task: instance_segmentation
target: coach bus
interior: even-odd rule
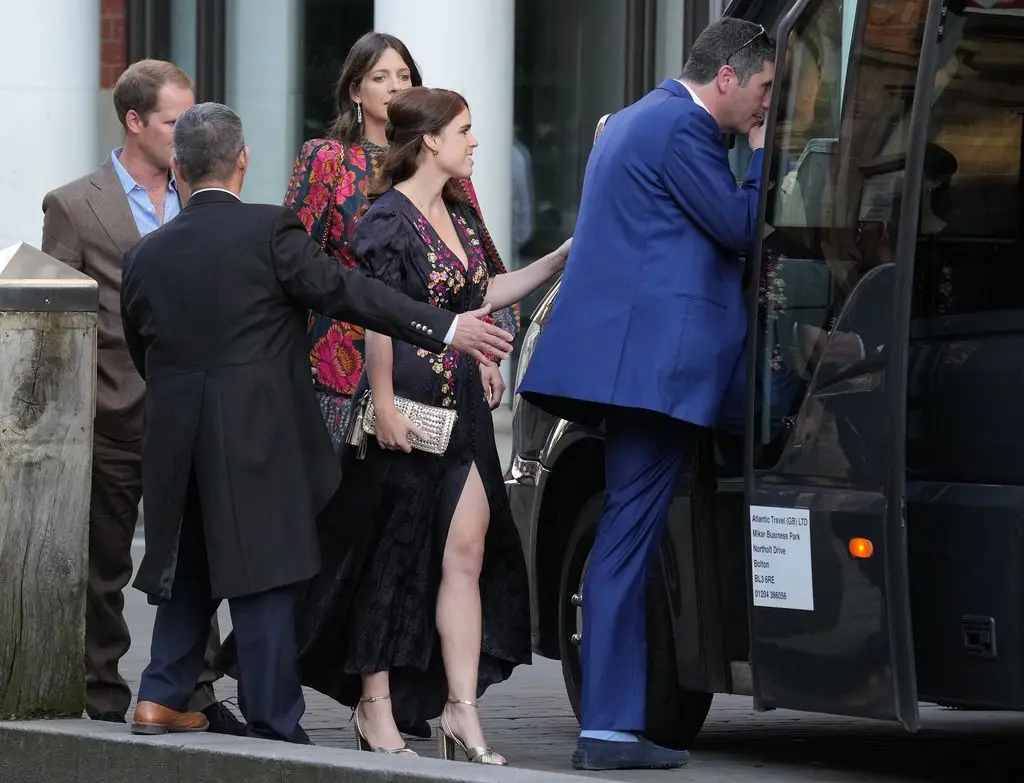
[[[912,732],[918,727],[921,701],[965,708],[1024,710],[1024,249],[1023,245],[1024,3],[1019,0],[736,0],[727,13],[762,23],[778,41],[777,76],[767,128],[760,240],[745,262],[749,310],[749,387],[745,410],[724,418],[702,444],[696,478],[679,489],[649,595],[648,733],[659,743],[686,747],[701,728],[715,693],[750,694],[756,709],[785,708],[896,721]],[[602,430],[557,420],[515,397],[512,460],[505,479],[530,570],[534,649],[542,656],[561,660],[569,699],[578,710],[580,618],[587,559],[603,504]],[[558,289],[555,285],[540,304],[524,337],[518,373],[523,374]],[[743,139],[733,139],[730,156],[740,177],[750,156]]]

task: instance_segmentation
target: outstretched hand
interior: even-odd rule
[[[452,347],[473,357],[477,362],[489,366],[494,364],[492,358],[505,358],[512,350],[512,335],[500,328],[483,320],[483,317],[489,314],[491,309],[490,305],[486,305],[479,309],[459,315],[456,330],[451,342]]]
[[[490,409],[493,410],[499,406],[503,398],[506,386],[500,370],[497,366],[480,365],[481,377],[486,399]]]
[[[568,259],[568,257],[573,240],[573,236],[571,236],[561,244],[554,252],[558,259],[559,263],[559,267],[564,267]]]

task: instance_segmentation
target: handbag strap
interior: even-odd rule
[[[335,201],[338,182],[343,173],[344,162],[346,153],[344,145],[339,142],[341,163],[337,168],[338,170],[334,181],[330,184],[329,189],[328,200],[321,218],[323,225],[322,236],[319,243],[321,251],[326,252],[326,245],[330,232],[332,220],[336,211],[336,205]]]
[[[326,252],[326,244],[330,231],[331,221],[335,208],[334,200],[335,194],[335,190],[333,186],[330,190],[328,203],[325,209],[325,215],[323,219],[324,226],[322,236],[319,244],[321,251]]]

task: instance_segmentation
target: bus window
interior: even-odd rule
[[[1019,75],[1024,64],[1024,10],[1024,2],[968,2],[964,8],[948,14],[940,47],[929,126],[915,263],[908,410],[907,456],[910,473],[938,480],[1024,484],[1020,447],[1021,429],[1011,424],[1020,420],[1020,359],[1024,346],[1024,273],[1021,228],[1024,211],[1021,174],[1024,163],[1024,92]]]
[[[843,2],[834,0],[815,15],[808,28],[798,35],[795,30],[789,41],[789,59],[792,64],[793,86],[786,98],[790,104],[787,131],[790,135],[789,146],[801,144],[801,137],[810,134],[834,136],[838,125],[845,69],[841,64],[844,48],[849,45],[848,36],[842,42],[839,35]],[[751,153],[745,136],[736,136],[730,154],[730,164],[740,182],[746,172]],[[757,21],[770,27],[766,19],[758,17]],[[847,7],[856,10],[856,3],[848,2]]]
[[[1018,15],[977,13],[969,7],[960,14],[949,14],[944,41],[944,62],[940,61],[928,134],[918,247],[915,262],[916,294],[914,316],[927,317],[1024,308],[1024,276],[1020,262],[1022,122],[1024,115],[1024,90],[1018,77],[1024,64],[1024,17]]]
[[[810,0],[790,35],[779,82],[778,111],[770,152],[771,187],[767,200],[759,287],[756,428],[755,465],[782,473],[839,478],[849,477],[853,458],[835,444],[845,439],[826,400],[812,391],[823,383],[823,373],[835,375],[881,347],[891,322],[891,288],[873,271],[894,263],[893,250],[920,47],[920,33],[927,10],[927,0],[874,0],[858,3],[856,14],[840,0]],[[838,317],[863,281],[857,312],[864,314],[854,327],[840,328]]]

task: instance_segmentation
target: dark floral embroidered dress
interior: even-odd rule
[[[485,488],[491,514],[480,582],[484,618],[478,693],[508,677],[515,666],[531,660],[527,576],[521,544],[510,514],[490,414],[476,361],[450,348],[438,354],[392,339],[394,394],[433,405],[454,408],[459,414],[445,455],[384,451],[369,437],[364,460],[350,447],[344,452],[342,485],[330,509],[320,517],[323,569],[310,585],[299,614],[300,669],[304,683],[354,708],[361,692],[360,675],[390,669],[392,705],[399,726],[439,716],[448,694],[434,616],[447,531],[471,467],[475,462]],[[444,243],[416,207],[396,190],[383,194],[361,220],[348,248],[361,270],[412,297],[461,314],[481,306],[492,270],[481,244],[482,226],[467,205],[450,205],[452,217],[470,264],[466,267]],[[356,396],[369,386],[364,375]]]
[[[356,262],[345,250],[367,201],[367,191],[377,172],[386,149],[364,138],[359,144],[346,146],[334,139],[313,139],[305,142],[296,159],[283,204],[293,210],[313,239],[324,244],[325,251],[351,269]],[[320,407],[336,451],[340,451],[351,416],[353,393],[363,371],[365,342],[364,328],[310,312],[307,328],[311,341],[310,357],[312,377]],[[493,321],[515,336],[518,327],[518,309],[513,307],[494,314]],[[477,217],[481,213],[471,181],[462,182]],[[323,235],[329,221],[326,240]]]

